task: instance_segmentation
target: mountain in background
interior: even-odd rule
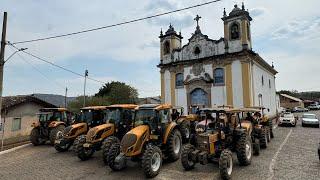
[[[37,98],[41,100],[49,103],[54,105],[58,107],[65,107],[65,96],[52,94],[31,94],[30,96],[36,97]],[[76,97],[67,97],[67,103],[71,102],[72,101],[76,100]]]

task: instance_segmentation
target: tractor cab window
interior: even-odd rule
[[[157,114],[155,110],[151,109],[140,109],[142,110],[137,110],[135,114],[135,118],[134,125],[136,127],[140,125],[147,124],[154,124],[152,123],[156,122]]]
[[[80,119],[80,121],[85,122],[90,126],[93,127],[102,123],[105,121],[105,112],[102,110],[92,110],[88,109],[90,110],[81,110]]]
[[[112,123],[116,123],[120,121],[121,117],[121,110],[119,109],[108,109],[106,115],[106,121]]]
[[[45,122],[50,121],[48,120],[52,117],[52,113],[40,113],[39,115],[38,113],[39,119],[40,122]]]

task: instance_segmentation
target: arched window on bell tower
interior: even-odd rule
[[[230,36],[231,40],[235,40],[240,39],[240,27],[238,23],[234,22],[230,27]]]
[[[163,44],[164,54],[169,54],[170,52],[170,45],[169,41],[165,41],[164,46]]]

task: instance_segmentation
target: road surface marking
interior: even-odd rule
[[[289,138],[292,132],[292,129],[290,129],[290,132],[289,132],[284,140],[280,146],[272,159],[272,160],[269,166],[269,171],[270,175],[268,179],[268,180],[272,180],[274,176],[274,166],[276,162],[276,160],[278,156],[284,145],[285,145]]]
[[[6,154],[14,151],[20,149],[31,145],[31,143],[30,143],[23,145],[19,146],[6,150],[0,152],[0,155]]]

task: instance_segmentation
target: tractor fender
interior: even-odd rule
[[[172,122],[168,124],[165,131],[163,140],[163,144],[166,144],[167,142],[168,137],[171,132],[175,129],[179,127],[178,126],[176,122]]]
[[[66,126],[65,122],[59,121],[54,121],[50,122],[51,123],[47,126],[50,128],[54,128],[60,125]]]

